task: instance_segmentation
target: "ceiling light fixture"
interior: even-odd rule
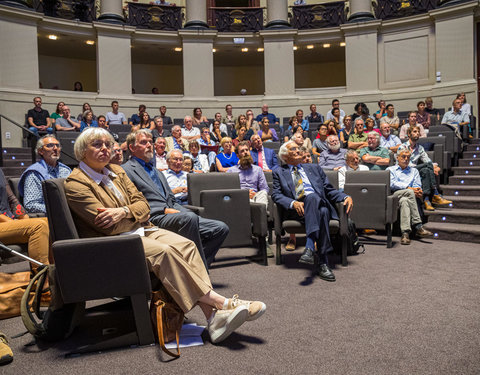
[[[247,48],[242,48],[241,51],[244,52],[248,52],[249,49]]]
[[[49,35],[48,34],[48,38],[51,40],[57,40],[58,38],[58,36],[53,34]]]
[[[218,49],[214,48],[212,50],[213,53],[217,52],[217,50]]]
[[[293,50],[295,51],[299,49],[298,48],[297,46],[293,46]]]
[[[340,45],[340,47],[345,47],[346,45],[346,43],[345,42],[341,42]]]
[[[258,48],[257,47],[257,52],[264,52],[264,48],[260,48],[262,47]]]

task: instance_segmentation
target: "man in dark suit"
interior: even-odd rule
[[[127,145],[132,155],[131,159],[122,166],[127,174],[139,191],[143,193],[151,208],[150,221],[159,227],[175,232],[195,242],[207,269],[214,260],[216,254],[229,232],[228,226],[224,222],[202,218],[178,204],[164,176],[153,165],[153,144],[152,135],[146,130],[140,130],[127,136]]]
[[[272,198],[276,204],[281,205],[287,212],[287,218],[301,221],[305,225],[307,237],[306,247],[299,261],[303,263],[314,264],[314,251],[316,242],[320,265],[319,274],[320,278],[329,281],[335,281],[335,277],[328,265],[327,253],[333,249],[329,234],[329,219],[339,219],[333,204],[343,201],[348,214],[352,208],[353,202],[351,197],[333,188],[321,167],[315,164],[301,164],[303,159],[298,146],[293,140],[283,144],[279,151],[279,157],[286,165],[273,170],[273,189]]]
[[[263,147],[263,143],[261,137],[255,134],[251,138],[252,147],[251,154],[255,165],[259,166],[265,171],[271,171],[278,166],[278,161],[274,150],[267,148]]]

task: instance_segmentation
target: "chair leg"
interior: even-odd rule
[[[348,245],[346,236],[342,236],[342,243],[341,254],[342,266],[346,267],[348,265],[347,254],[347,247]]]
[[[258,237],[259,245],[259,249],[261,254],[262,260],[262,265],[267,266],[268,266],[267,251],[266,240],[265,236],[260,236]]]
[[[148,345],[156,342],[155,340],[146,298],[145,294],[138,294],[130,296],[135,322],[138,338],[139,345]]]
[[[268,230],[268,241],[269,245],[272,245],[273,243],[273,229],[271,226]]]
[[[282,262],[281,248],[281,236],[278,234],[276,234],[276,265],[280,265],[284,262]]]
[[[392,241],[392,224],[386,224],[387,240],[387,248],[391,248],[393,246]]]

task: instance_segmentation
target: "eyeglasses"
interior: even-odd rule
[[[47,148],[51,149],[55,148],[55,147],[60,149],[61,147],[62,146],[58,143],[47,143],[49,144],[45,144],[44,147]]]
[[[98,149],[100,149],[105,145],[106,148],[111,149],[113,146],[111,142],[110,141],[106,141],[98,140],[96,141],[95,141],[90,144],[93,148]]]
[[[300,151],[299,150],[299,148],[297,147],[291,147],[287,150],[290,152]]]
[[[113,152],[118,153],[122,153],[122,151],[119,147],[119,149],[114,149]]]

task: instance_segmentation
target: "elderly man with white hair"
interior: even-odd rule
[[[329,219],[338,219],[338,215],[333,205],[341,201],[346,207],[347,214],[352,209],[353,201],[351,197],[335,189],[330,183],[322,168],[316,164],[302,164],[303,157],[300,152],[297,143],[290,141],[280,146],[279,157],[286,164],[273,170],[273,187],[272,200],[286,210],[285,220],[291,219],[301,221],[305,226],[307,238],[305,250],[300,258],[299,263],[314,264],[314,251],[318,253],[320,266],[318,273],[320,278],[327,281],[335,281],[335,277],[328,265],[327,253],[333,250],[329,232]]]
[[[165,149],[167,153],[175,149],[181,150],[183,152],[189,151],[188,150],[189,141],[183,138],[182,135],[182,130],[180,126],[176,125],[172,127],[171,132],[171,137],[167,137],[165,138],[166,144]]]
[[[354,150],[348,150],[345,155],[345,165],[338,169],[339,190],[343,191],[345,183],[345,175],[347,171],[367,171],[370,169],[366,165],[360,164],[360,159],[357,152]]]
[[[168,184],[174,195],[178,203],[183,205],[187,204],[188,194],[187,176],[187,172],[183,171],[183,152],[179,150],[173,150],[167,153],[167,159],[168,169],[162,172],[167,180]]]
[[[320,154],[318,164],[322,167],[326,169],[330,169],[337,170],[344,166],[345,166],[345,158],[346,150],[340,148],[340,143],[339,139],[337,135],[331,135],[327,137],[327,142],[328,150]]]
[[[370,170],[381,170],[386,169],[390,162],[390,157],[389,150],[385,148],[380,146],[380,134],[373,132],[369,132],[367,138],[368,146],[363,148],[359,150],[359,155],[364,164],[368,166]]]
[[[189,142],[199,139],[201,135],[200,133],[200,129],[196,127],[193,127],[193,120],[191,116],[185,116],[184,121],[184,126],[181,131],[182,133],[182,138],[183,138]]]

